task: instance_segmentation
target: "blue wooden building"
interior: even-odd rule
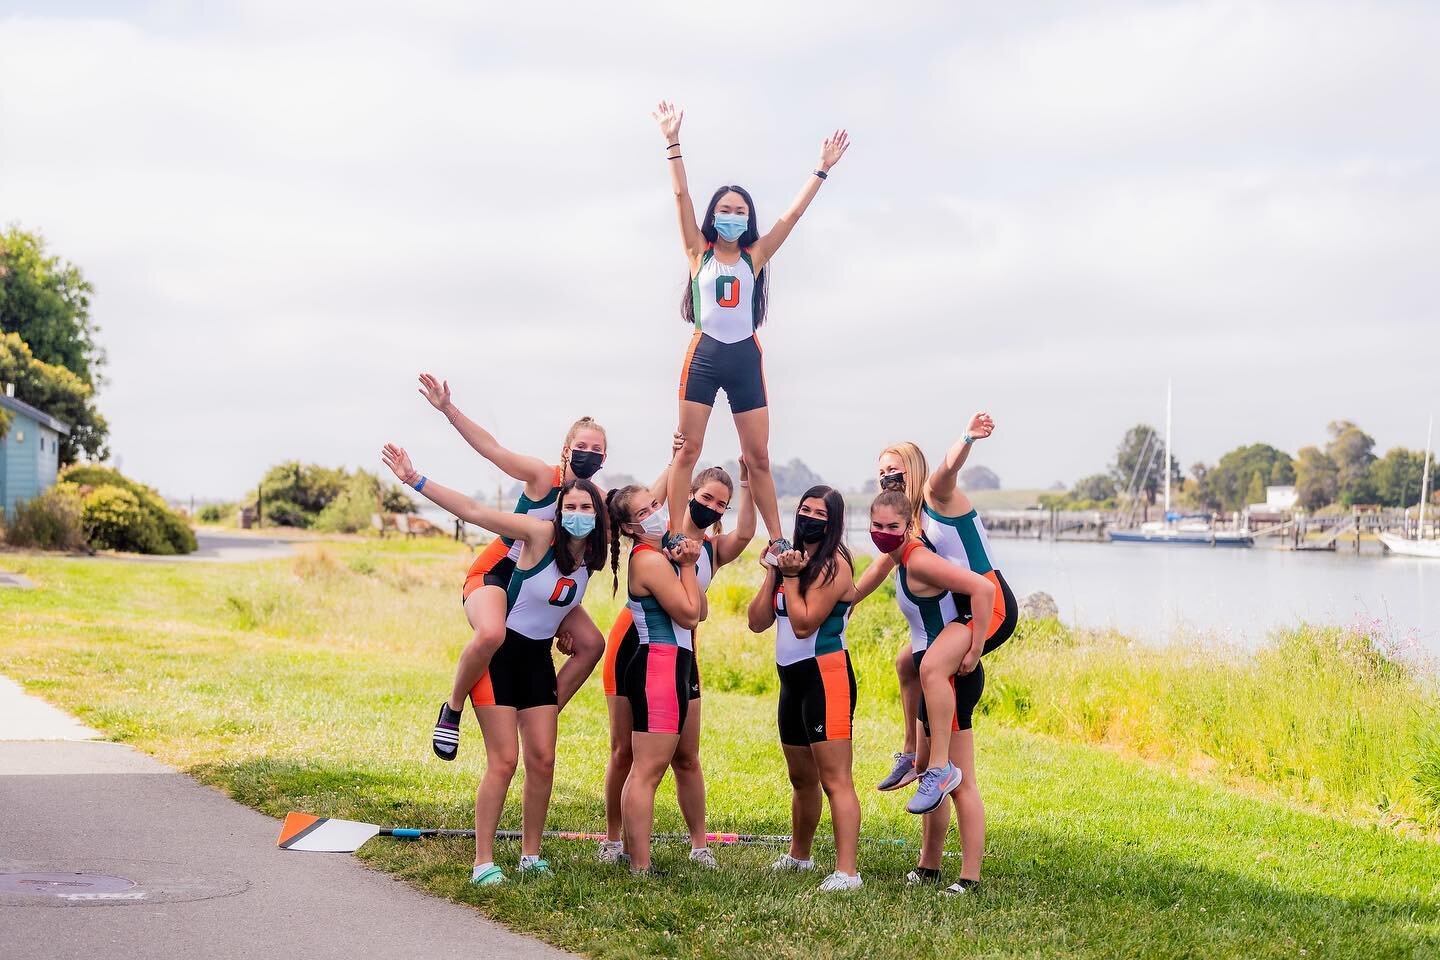
[[[11,396],[0,393],[0,406],[9,416],[9,428],[0,439],[0,505],[6,518],[13,516],[16,504],[34,497],[54,484],[58,471],[59,437],[70,433],[69,426],[40,410]]]

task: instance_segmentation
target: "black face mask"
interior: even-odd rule
[[[593,451],[572,451],[569,460],[570,469],[577,478],[588,479],[600,469],[603,459],[603,454]]]
[[[881,490],[886,491],[894,490],[904,492],[905,484],[905,474],[902,472],[896,472],[883,475],[879,478],[879,486]]]
[[[709,528],[720,520],[724,514],[695,500],[691,499],[688,504],[690,517],[701,530]]]
[[[797,517],[795,525],[795,535],[797,542],[802,544],[809,543],[817,543],[824,539],[828,524],[827,520],[811,516],[802,515]]]

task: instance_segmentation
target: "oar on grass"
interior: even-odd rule
[[[316,852],[354,852],[375,835],[414,840],[426,837],[475,837],[475,830],[423,828],[383,828],[372,824],[319,816],[298,812],[289,812],[283,821],[276,845],[283,849]],[[752,844],[788,844],[792,838],[786,835],[759,835],[724,833],[711,833],[706,836],[707,842],[723,845]],[[583,840],[599,841],[608,838],[602,833],[547,831],[542,836],[552,839]],[[905,840],[882,838],[859,838],[864,842],[904,846]],[[655,834],[654,840],[689,840],[688,834]],[[520,831],[496,831],[498,839],[521,839]]]

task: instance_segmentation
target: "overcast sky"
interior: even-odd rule
[[[883,444],[910,437],[937,457],[977,408],[992,411],[999,429],[975,454],[1011,487],[1042,486],[1101,470],[1130,424],[1163,421],[1165,379],[1174,377],[1176,453],[1185,465],[1258,440],[1290,450],[1321,440],[1328,420],[1351,417],[1387,445],[1422,446],[1427,413],[1438,404],[1437,253],[1440,249],[1440,5],[1423,3],[914,3],[540,4],[410,3],[49,3],[0,3],[0,221],[38,230],[95,283],[94,315],[111,362],[100,401],[124,470],[174,496],[236,496],[282,458],[376,467],[382,442],[403,442],[426,473],[466,489],[493,487],[496,478],[414,391],[421,369],[449,378],[458,404],[518,449],[553,458],[570,420],[592,414],[610,428],[611,468],[648,476],[662,464],[675,418],[675,382],[689,333],[677,316],[685,272],[652,104],[667,97],[685,108],[684,153],[697,200],[726,180],[747,185],[767,226],[805,181],[827,132],[845,125],[854,143],[773,265],[770,323],[763,330],[775,460],[798,456],[838,486],[861,482]],[[722,401],[702,459],[732,457],[738,444]]]

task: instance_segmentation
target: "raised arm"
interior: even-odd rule
[[[814,634],[824,622],[836,604],[852,587],[853,572],[848,563],[837,555],[836,562],[843,569],[837,569],[835,577],[828,583],[812,587],[807,597],[799,588],[798,574],[804,563],[804,556],[798,549],[782,554],[776,563],[781,572],[785,589],[785,604],[791,627],[797,638],[805,639]]]
[[[857,594],[855,601],[856,605],[870,595],[883,582],[885,578],[894,568],[895,564],[889,554],[878,555],[856,582]]]
[[[724,566],[739,557],[756,535],[757,521],[755,504],[749,488],[748,469],[742,455],[739,461],[739,505],[737,525],[735,529],[720,536],[715,542],[716,567]]]
[[[747,608],[748,626],[751,632],[762,633],[775,623],[774,596],[777,585],[777,575],[775,567],[761,563],[765,572],[761,585]]]
[[[976,441],[989,437],[994,429],[994,422],[988,413],[981,411],[972,417],[966,429],[965,435],[952,445],[941,462],[926,480],[926,493],[935,506],[948,514],[953,512],[944,509],[956,495],[958,474],[968,458],[971,446]]]
[[[779,249],[818,192],[825,176],[848,148],[849,142],[846,130],[837,130],[823,142],[817,171],[808,176],[804,185],[790,206],[767,233],[758,239],[749,252],[757,273]]]
[[[448,381],[442,381],[427,372],[419,376],[420,385],[419,392],[438,410],[443,413],[452,425],[474,450],[512,478],[526,484],[527,494],[534,499],[542,497],[552,488],[553,468],[538,458],[514,452],[505,447],[488,431],[459,411],[452,401]]]
[[[457,518],[473,523],[501,536],[516,540],[527,541],[553,536],[553,527],[550,521],[537,520],[526,515],[488,508],[467,496],[427,478],[422,486],[415,486],[422,478],[420,473],[414,469],[405,449],[392,444],[386,444],[381,453],[382,459],[399,480]]]
[[[666,155],[672,187],[675,198],[682,242],[688,257],[696,261],[704,252],[705,240],[696,221],[694,207],[690,194],[679,141],[683,110],[677,110],[674,104],[662,101],[652,113],[667,144]]]
[[[677,430],[672,437],[672,460],[662,471],[650,488],[652,498],[662,505],[666,502],[668,494],[668,488],[670,472],[674,457],[684,445],[685,441],[682,435]]]
[[[703,610],[703,595],[698,584],[695,567],[700,548],[699,541],[687,541],[673,552],[672,557],[679,566],[678,577],[663,555],[649,551],[638,552],[631,559],[631,576],[633,584],[645,588],[659,603],[666,613],[682,628],[693,630],[698,623]]]

